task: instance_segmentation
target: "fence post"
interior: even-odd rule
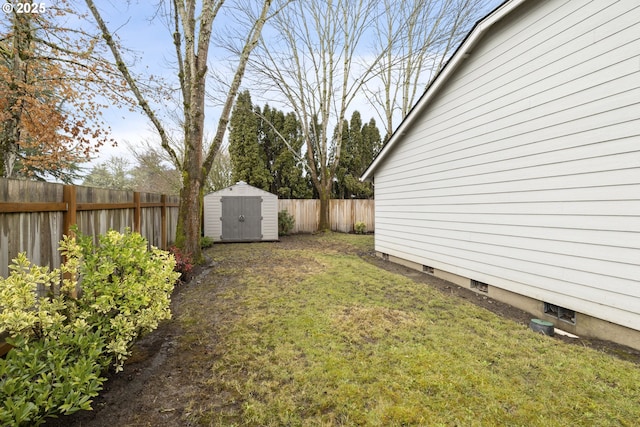
[[[161,211],[161,248],[165,251],[167,248],[168,231],[167,220],[167,196],[163,194],[161,197],[161,204],[162,202]]]
[[[351,231],[355,232],[355,223],[361,219],[357,218],[357,208],[360,201],[356,199],[351,199],[351,220],[349,226],[349,230],[347,230],[347,232],[351,232]]]
[[[134,222],[133,226],[134,230],[132,231],[136,232],[141,233],[141,212],[140,193],[138,192],[134,192],[133,194],[134,210]]]
[[[71,236],[72,234],[71,227],[77,223],[77,194],[76,187],[72,185],[64,185],[63,190],[63,201],[67,206],[66,210],[63,214],[63,235]]]
[[[63,215],[63,235],[75,237],[75,233],[71,229],[72,226],[77,224],[77,190],[75,186],[69,185],[64,185],[63,190],[63,202],[67,204],[67,208]],[[72,298],[77,298],[78,294],[78,285],[76,288],[72,290],[71,295]],[[67,280],[72,279],[71,273],[65,272],[62,277]],[[65,256],[63,257],[62,262],[66,262]]]

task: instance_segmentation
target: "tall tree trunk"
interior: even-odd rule
[[[330,204],[331,196],[331,180],[328,185],[324,184],[325,183],[321,184],[319,191],[320,204],[319,227],[319,231],[327,231],[331,230]]]
[[[28,56],[32,55],[32,27],[29,15],[13,12],[13,20],[12,51],[10,57],[10,69],[11,73],[8,84],[11,94],[5,107],[9,113],[10,118],[2,124],[2,133],[0,137],[0,145],[2,164],[0,168],[1,176],[12,178],[14,174],[14,168],[18,155],[18,149],[21,137],[21,130],[23,107],[21,98],[24,91],[23,87],[27,84],[25,69],[25,64],[22,59],[22,55]]]
[[[203,187],[200,177],[192,178],[192,174],[198,175],[197,171],[192,170],[190,171],[183,171],[183,186],[180,192],[180,202],[176,234],[176,245],[192,256],[195,262],[199,262],[201,257],[200,242],[201,220],[203,200]]]
[[[146,100],[124,62],[118,48],[92,0],[85,0],[97,22],[114,56],[118,68],[136,97],[142,109],[152,122],[159,134],[162,146],[168,153],[174,163],[182,172],[182,187],[176,234],[176,245],[191,255],[196,262],[201,262],[201,251],[200,242],[204,180],[208,174],[224,137],[234,101],[241,83],[250,53],[258,42],[263,27],[267,19],[272,0],[263,0],[262,10],[250,29],[243,48],[239,55],[237,68],[228,90],[218,123],[218,127],[208,152],[204,155],[204,130],[207,63],[213,22],[225,0],[203,0],[199,2],[195,0],[172,0],[174,24],[174,40],[178,69],[178,76],[182,96],[184,144],[183,159],[179,158],[171,146],[166,130]],[[198,5],[202,6],[200,16],[196,16],[196,10]]]

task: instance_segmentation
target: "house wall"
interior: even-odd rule
[[[274,241],[278,240],[278,201],[277,196],[252,186],[243,183],[234,185],[218,191],[205,195],[204,200],[204,235],[210,237],[215,241],[220,241],[222,230],[220,218],[222,214],[221,201],[222,196],[260,196],[263,198],[262,207],[262,241]]]
[[[375,170],[375,192],[376,250],[382,254],[492,285],[502,291],[561,306],[585,315],[640,331],[640,113],[640,9],[636,1],[605,2],[549,1],[528,1],[492,27],[417,120]]]

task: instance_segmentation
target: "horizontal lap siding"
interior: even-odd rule
[[[222,232],[221,221],[222,212],[221,209],[221,196],[218,194],[209,194],[204,197],[204,235],[211,238],[215,241],[220,241]]]
[[[376,210],[376,250],[448,271],[637,329],[640,324],[640,61],[640,9],[633,1],[609,2],[528,1],[490,31],[460,67],[375,172]]]
[[[278,199],[275,195],[272,197],[263,197],[262,214],[263,219],[262,222],[262,239],[270,241],[278,240]]]

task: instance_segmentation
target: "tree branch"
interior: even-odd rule
[[[249,57],[251,52],[259,42],[262,30],[267,18],[270,7],[273,0],[264,0],[261,12],[259,17],[255,22],[247,39],[240,56],[238,65],[228,92],[226,100],[221,113],[215,135],[207,153],[203,165],[203,170],[207,173],[209,172],[213,163],[215,156],[219,149],[226,131],[234,102],[238,93]]]
[[[93,0],[85,0],[87,5],[98,25],[102,33],[103,37],[110,49],[116,62],[116,66],[122,74],[129,87],[134,94],[140,106],[151,121],[160,135],[162,147],[167,151],[177,166],[181,163],[172,147],[170,146],[169,139],[165,130],[147,101],[139,89],[135,79],[131,75],[109,30],[96,7]]]

